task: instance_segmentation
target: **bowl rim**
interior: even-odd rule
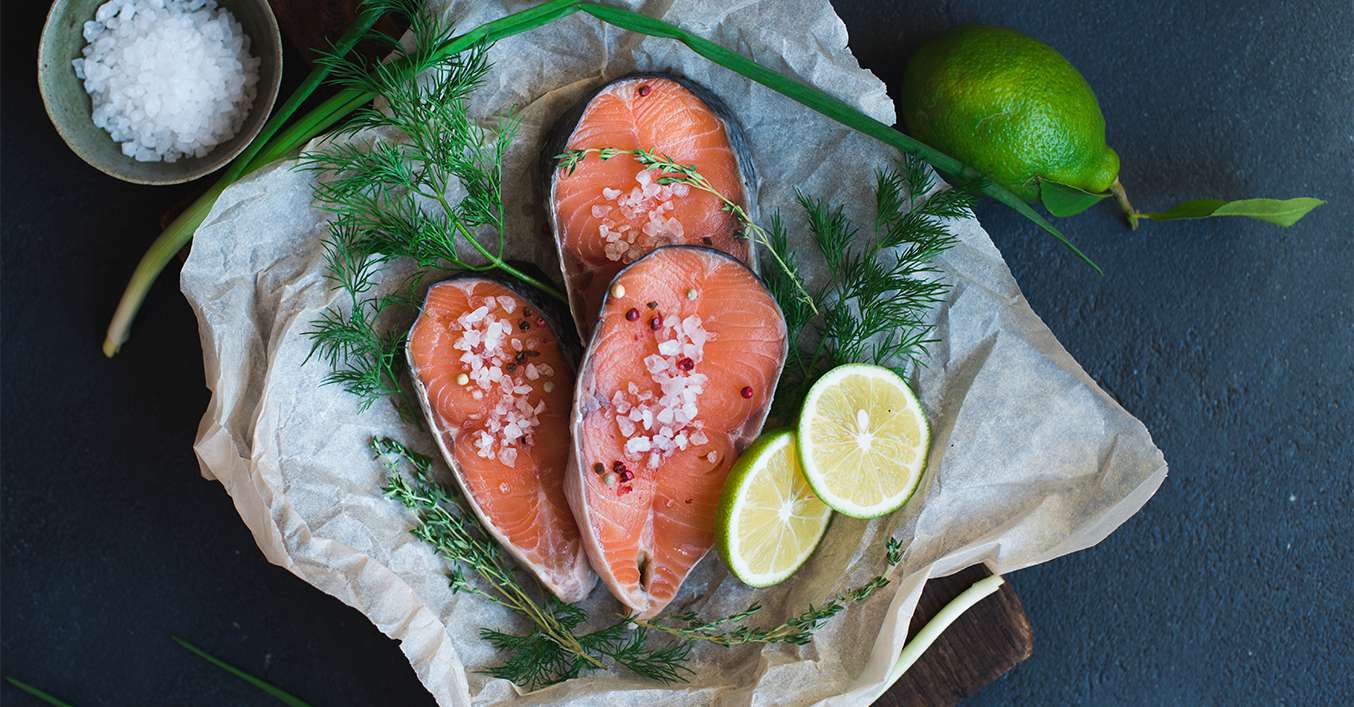
[[[48,11],[40,34],[35,61],[36,77],[45,113],[67,148],[87,164],[100,172],[124,182],[152,186],[166,186],[185,183],[199,179],[225,167],[253,143],[266,124],[275,107],[280,90],[284,59],[279,24],[268,0],[241,0],[254,3],[262,8],[268,35],[267,40],[271,44],[277,67],[263,104],[255,108],[264,110],[264,119],[257,121],[253,127],[238,133],[236,137],[245,136],[234,150],[221,153],[194,170],[162,177],[139,177],[119,172],[96,161],[74,144],[66,128],[53,112],[44,76],[43,60],[47,43],[49,28],[58,9],[69,4],[69,0],[54,0]]]

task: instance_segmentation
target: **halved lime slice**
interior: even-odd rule
[[[804,475],[819,497],[834,510],[856,518],[875,518],[898,509],[914,494],[925,468],[930,446],[930,429],[918,399],[902,378],[887,368],[864,364],[847,364],[830,370],[809,389],[800,416],[797,436]]]
[[[730,472],[722,494],[717,531],[717,545],[726,564],[740,581],[754,587],[766,587],[785,580],[808,559],[826,531],[832,511],[820,501],[806,482],[801,470],[793,431],[782,430],[763,434],[738,460]]]

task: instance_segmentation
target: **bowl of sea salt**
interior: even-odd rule
[[[193,180],[223,167],[243,151],[262,129],[277,97],[282,69],[281,39],[276,20],[266,0],[57,0],[50,10],[39,45],[38,67],[39,85],[49,117],[68,146],[90,165],[118,179],[139,184],[173,184]]]

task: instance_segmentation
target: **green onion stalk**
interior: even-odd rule
[[[663,21],[622,8],[578,0],[551,0],[484,24],[450,39],[438,50],[441,56],[456,54],[482,42],[491,43],[540,27],[579,12],[626,31],[678,41],[700,56],[775,91],[831,119],[905,153],[919,157],[955,180],[974,184],[984,194],[1020,213],[1059,241],[1098,272],[1100,268],[1027,203],[966,164],[883,123],[816,88],[780,74],[722,46]],[[265,126],[246,151],[236,158],[215,184],[187,208],[161,234],[139,261],[114,313],[103,344],[103,353],[111,358],[128,338],[132,321],[152,284],[178,250],[186,246],[225,188],[263,166],[296,153],[303,145],[376,97],[369,93],[353,89],[342,90],[284,129],[284,125],[327,76],[329,68],[321,64],[314,69]],[[337,53],[346,53],[368,32],[382,13],[370,8],[363,12],[335,45]]]

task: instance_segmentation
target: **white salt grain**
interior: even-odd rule
[[[139,161],[174,162],[183,157],[204,157],[213,147],[236,136],[248,116],[256,93],[260,60],[250,55],[250,39],[228,9],[219,8],[216,0],[111,0],[98,7],[94,21],[83,24],[83,58],[72,61],[73,69],[91,97],[93,122],[121,145],[122,153]]]

